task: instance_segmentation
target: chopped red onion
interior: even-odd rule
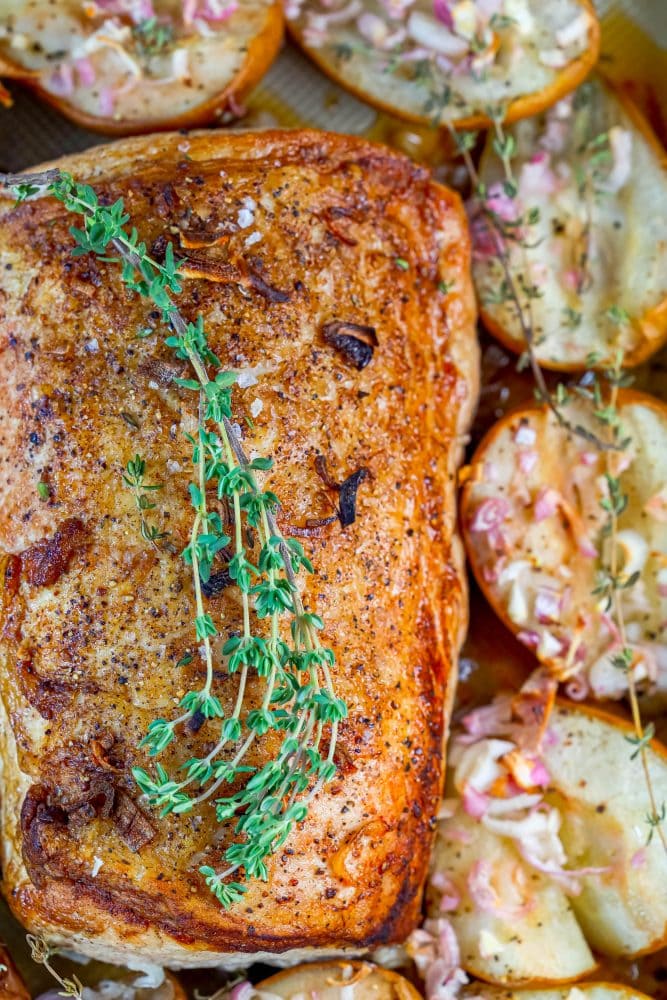
[[[99,104],[100,114],[105,117],[109,117],[113,116],[115,108],[115,103],[116,95],[112,87],[104,87],[100,88],[99,99]]]
[[[487,809],[490,798],[486,795],[477,791],[470,783],[466,783],[463,790],[462,803],[465,812],[469,815],[476,819],[480,819],[485,813]]]
[[[254,993],[254,989],[253,985],[250,981],[246,980],[235,985],[229,993],[229,1000],[251,1000]]]
[[[81,58],[75,61],[75,67],[80,83],[83,87],[91,87],[95,82],[96,76],[94,67],[90,59],[86,58]]]
[[[531,649],[537,649],[540,642],[540,637],[539,633],[533,630],[520,630],[517,634],[517,639]]]
[[[440,894],[439,907],[441,912],[450,912],[456,910],[460,903],[461,899],[460,894],[452,881],[446,873],[440,871],[436,871],[431,878],[431,884]]]
[[[534,507],[534,517],[537,522],[541,521],[556,514],[558,510],[561,498],[559,493],[553,487],[541,487],[535,500]]]
[[[492,497],[483,501],[476,509],[470,524],[470,532],[483,533],[498,527],[503,523],[509,514],[511,509],[509,502],[505,498],[499,497]]]
[[[534,785],[544,788],[548,787],[550,783],[550,775],[544,763],[540,760],[535,760],[531,773],[531,779]]]
[[[455,26],[448,0],[434,0],[433,5],[433,11],[437,19],[444,24],[449,29],[453,31]]]
[[[71,96],[74,91],[74,80],[73,67],[69,64],[61,63],[49,77],[49,90],[57,96],[64,97]]]
[[[534,609],[537,620],[540,624],[550,624],[559,621],[562,609],[562,595],[558,592],[550,588],[540,588],[537,593],[535,600]]]

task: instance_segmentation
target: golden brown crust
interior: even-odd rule
[[[600,52],[600,24],[592,0],[581,0],[582,5],[591,18],[589,32],[589,44],[585,51],[566,65],[551,84],[536,93],[526,95],[509,102],[503,123],[511,124],[521,119],[536,115],[554,104],[581,84],[596,65]],[[288,23],[287,28],[289,36],[324,73],[359,99],[402,120],[418,124],[432,124],[432,118],[427,114],[410,114],[407,110],[396,107],[389,101],[381,101],[370,97],[366,91],[349,83],[343,73],[338,73],[319,48],[306,46],[298,32]],[[475,114],[452,122],[452,127],[463,131],[487,128],[493,124],[492,119],[482,114]]]
[[[319,453],[338,482],[362,465],[371,472],[359,491],[356,522],[343,530],[337,521],[303,542],[318,569],[305,594],[326,620],[326,639],[337,651],[337,688],[351,708],[336,754],[340,773],[270,867],[270,882],[253,884],[243,904],[224,913],[203,886],[198,865],[218,862],[225,842],[211,848],[215,818],[143,816],[128,769],[148,761],[135,745],[152,717],[174,712],[174,701],[198,678],[199,662],[174,666],[191,644],[192,596],[181,558],[142,543],[132,498],[120,483],[120,467],[139,451],[153,481],[163,482],[156,515],[180,552],[188,531],[189,448],[182,435],[193,427],[192,399],[170,381],[182,372],[148,307],[122,289],[116,268],[88,258],[70,258],[69,218],[52,200],[0,205],[0,364],[7,402],[0,420],[0,452],[10,473],[0,485],[0,550],[5,550],[4,639],[0,651],[0,688],[8,720],[3,732],[5,891],[20,920],[88,951],[101,948],[174,964],[210,963],[215,953],[280,952],[293,948],[352,949],[403,939],[417,920],[442,776],[442,739],[454,685],[453,666],[466,621],[464,573],[455,526],[454,472],[477,391],[477,358],[467,230],[459,197],[432,183],[426,171],[376,145],[318,132],[156,136],[129,140],[61,161],[77,178],[87,178],[112,199],[121,196],[146,243],[182,230],[231,228],[228,241],[197,251],[230,265],[230,282],[185,279],[181,305],[188,319],[202,312],[223,365],[243,369],[261,366],[255,386],[234,392],[239,423],[255,401],[253,428],[244,428],[245,445],[277,460],[267,485],[281,495],[284,531],[330,513],[332,502],[314,466]],[[363,372],[352,366],[321,337],[322,326],[335,320],[374,326],[379,344]],[[210,611],[226,630],[239,618],[232,590],[210,601]],[[171,767],[200,752],[211,735],[206,725],[166,758]],[[225,707],[235,695],[235,679],[222,674],[218,692]],[[50,485],[50,501],[40,503],[35,488],[40,477]],[[254,204],[252,226],[238,226],[239,210]],[[24,560],[52,582],[30,584]],[[133,335],[148,325],[157,329],[147,340]]]
[[[88,114],[65,99],[49,92],[40,85],[40,73],[28,71],[22,66],[0,55],[0,77],[19,80],[62,114],[82,128],[112,136],[140,135],[154,132],[197,128],[218,122],[225,111],[232,112],[242,106],[243,101],[270,68],[282,46],[284,31],[284,20],[281,1],[277,0],[268,8],[262,30],[254,37],[247,50],[246,57],[239,71],[222,91],[187,112],[162,120],[154,119],[139,121],[109,118]],[[232,117],[238,117],[238,109]]]

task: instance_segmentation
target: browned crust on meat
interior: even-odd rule
[[[112,199],[122,194],[134,222],[150,246],[162,236],[236,220],[244,199],[253,198],[260,241],[247,248],[248,228],[232,232],[227,242],[197,251],[261,276],[262,285],[186,278],[181,303],[186,317],[202,312],[222,365],[270,369],[234,398],[240,420],[254,398],[263,404],[245,443],[277,460],[267,485],[281,496],[285,520],[298,526],[332,513],[315,461],[321,454],[335,483],[364,467],[355,523],[303,541],[319,572],[309,581],[305,600],[320,610],[337,657],[336,686],[351,708],[337,747],[338,775],[270,866],[270,883],[253,882],[243,903],[224,913],[203,886],[198,865],[219,862],[224,842],[211,849],[215,818],[147,817],[156,834],[137,847],[123,838],[119,801],[136,794],[129,768],[149,763],[136,744],[151,718],[173,712],[174,701],[198,676],[199,663],[174,667],[191,642],[191,583],[178,554],[153,550],[140,537],[133,499],[120,483],[120,467],[138,451],[146,457],[151,480],[163,482],[156,513],[179,551],[187,538],[189,462],[182,435],[191,416],[191,396],[153,373],[175,364],[160,329],[146,341],[132,332],[157,322],[146,304],[123,291],[113,265],[70,256],[69,218],[50,199],[0,207],[0,376],[7,386],[7,407],[0,419],[0,453],[11,473],[0,485],[0,555],[24,555],[75,517],[85,526],[85,544],[74,549],[61,577],[38,587],[11,562],[0,653],[0,693],[9,724],[3,731],[5,892],[17,916],[28,926],[85,949],[179,964],[210,962],[212,953],[363,948],[404,938],[417,921],[443,773],[442,745],[454,688],[456,655],[468,619],[461,547],[455,533],[455,471],[477,391],[477,357],[467,229],[459,197],[432,183],[426,171],[379,146],[326,133],[261,132],[136,138],[61,161],[76,177],[87,178]],[[374,327],[379,344],[362,372],[327,344],[319,331],[332,320]],[[169,766],[200,753],[212,735],[209,725],[179,741]],[[231,587],[209,601],[212,615],[230,628],[239,615]],[[41,685],[41,699],[14,680],[18,661],[27,661]],[[345,210],[349,237],[343,241],[325,222],[333,207]],[[235,694],[235,679],[221,674],[219,692],[225,707]],[[48,685],[58,682],[61,701],[50,719]],[[49,502],[39,501],[35,484],[48,470]],[[265,294],[264,286],[286,292],[281,298]]]

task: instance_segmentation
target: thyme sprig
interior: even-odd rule
[[[168,537],[168,532],[159,530],[147,517],[148,512],[155,509],[157,505],[151,501],[151,493],[163,489],[163,484],[147,484],[144,479],[146,467],[146,463],[140,455],[136,454],[127,464],[122,475],[123,482],[133,494],[135,500],[135,504],[140,516],[140,529],[141,537],[159,550],[159,543]]]
[[[44,967],[51,976],[60,986],[59,996],[71,997],[75,1000],[83,1000],[83,986],[79,979],[74,975],[70,978],[62,977],[52,964],[53,951],[46,940],[39,935],[27,934],[26,940],[30,950],[31,958],[35,963]]]
[[[304,606],[298,586],[298,573],[314,571],[299,541],[283,537],[275,519],[278,497],[258,485],[257,474],[271,470],[270,458],[248,458],[232,421],[232,389],[237,375],[224,369],[208,343],[203,317],[187,322],[174,302],[182,287],[172,245],[168,243],[162,264],[151,257],[136,228],[126,229],[129,219],[122,198],[108,206],[101,203],[94,189],[57,170],[35,175],[0,175],[0,182],[21,200],[38,195],[51,195],[83,219],[83,228],[71,227],[75,256],[93,253],[105,261],[119,263],[124,285],[157,306],[171,331],[165,342],[190,368],[189,376],[173,380],[181,389],[194,394],[199,420],[196,433],[188,436],[195,476],[188,489],[194,518],[183,558],[191,568],[196,612],[193,625],[205,665],[204,685],[183,695],[177,719],[153,719],[141,744],[153,758],[161,754],[190,720],[217,725],[219,736],[207,756],[188,760],[176,777],[158,762],[152,775],[139,766],[132,769],[139,788],[162,814],[188,812],[213,798],[219,823],[233,822],[238,839],[227,847],[221,871],[207,864],[199,868],[213,894],[225,909],[241,899],[250,878],[268,879],[266,860],[282,846],[295,824],[305,820],[311,800],[336,773],[334,759],[339,723],[348,715],[345,703],[336,696],[332,678],[334,652],[319,641],[323,620]],[[242,628],[227,628],[225,638],[205,606],[203,587],[209,580],[213,566],[231,548],[227,571],[241,595]],[[237,698],[228,716],[214,690],[214,660],[221,654],[229,674],[239,674]],[[149,510],[144,461],[137,454],[123,471],[124,483],[134,492],[140,511]],[[276,756],[259,768],[244,763],[252,744],[270,732],[281,736]],[[264,680],[262,704],[248,711],[244,701],[251,674]],[[232,506],[233,526],[227,535],[220,515],[209,503],[209,495]],[[325,726],[329,730],[326,752],[322,749]]]
[[[139,21],[132,29],[132,34],[139,51],[143,56],[148,57],[163,54],[172,47],[174,40],[174,30],[172,24],[160,22],[157,17],[153,16]]]
[[[531,302],[542,294],[538,288],[528,285],[521,275],[515,278],[507,247],[515,243],[524,253],[524,272],[528,273],[525,251],[531,247],[526,235],[539,218],[538,208],[530,208],[508,220],[489,206],[486,186],[482,183],[471,155],[477,143],[477,133],[459,133],[450,125],[450,131],[469,173],[475,199],[492,238],[503,275],[497,301],[513,303],[525,342],[527,359],[535,382],[537,400],[547,405],[561,427],[569,433],[587,441],[604,454],[606,465],[606,494],[600,502],[607,519],[602,527],[600,565],[593,593],[615,617],[620,637],[620,651],[613,656],[614,665],[623,670],[627,678],[629,701],[634,733],[628,740],[632,747],[631,759],[640,758],[649,802],[649,811],[646,817],[649,843],[656,833],[667,852],[667,837],[664,826],[667,815],[667,804],[658,804],[649,767],[648,750],[655,731],[652,724],[644,725],[641,716],[634,672],[635,656],[627,641],[622,596],[639,582],[640,573],[624,574],[619,564],[618,519],[629,504],[620,479],[612,470],[613,455],[629,448],[632,440],[624,434],[617,402],[619,389],[632,384],[632,378],[623,368],[623,353],[618,351],[612,365],[600,375],[595,371],[588,371],[573,389],[559,384],[554,393],[549,390],[536,354]],[[590,198],[598,192],[600,170],[608,161],[608,138],[603,134],[592,139],[593,163],[591,175],[582,172],[579,181],[580,196],[586,200],[586,247],[582,254],[582,267],[587,261],[591,222]],[[518,192],[512,166],[516,146],[512,136],[504,133],[502,110],[488,108],[495,132],[492,146],[503,167],[503,190],[509,199],[515,199]],[[570,421],[566,411],[574,393],[587,402],[595,429]],[[609,322],[619,327],[629,322],[628,312],[613,304],[605,313]],[[598,365],[600,358],[592,356],[587,360],[591,366]],[[575,326],[581,319],[574,313],[571,319]]]
[[[636,585],[640,578],[640,573],[625,574],[621,565],[618,538],[618,519],[628,507],[629,497],[623,490],[620,477],[612,469],[612,454],[606,452],[606,494],[600,503],[607,516],[601,532],[601,567],[596,588],[593,592],[606,602],[607,610],[613,614],[618,630],[620,649],[613,658],[613,665],[624,672],[627,682],[634,735],[626,737],[632,748],[630,759],[640,758],[649,802],[649,811],[646,817],[648,828],[647,845],[656,833],[664,849],[667,853],[667,836],[664,825],[667,809],[665,803],[658,803],[650,771],[648,752],[656,730],[652,722],[645,726],[641,716],[634,669],[636,657],[628,643],[622,594]],[[610,387],[608,403],[603,410],[594,410],[598,420],[608,427],[616,440],[624,438],[617,403],[619,388],[627,384],[628,377],[622,368],[622,354],[618,354],[616,366],[607,374]],[[599,399],[594,392],[593,400]]]
[[[536,341],[532,316],[531,302],[543,294],[536,285],[527,283],[523,276],[515,278],[507,245],[516,244],[524,251],[531,247],[526,234],[539,219],[539,208],[533,207],[511,219],[504,218],[489,205],[487,187],[481,180],[472,156],[478,135],[474,132],[460,132],[450,125],[449,130],[469,173],[477,210],[481,216],[493,241],[496,257],[502,269],[503,279],[493,300],[497,303],[511,303],[515,311],[525,345],[525,357],[535,381],[535,395],[537,400],[547,405],[561,427],[570,433],[589,442],[602,451],[619,451],[620,445],[616,440],[608,440],[581,424],[572,423],[566,414],[564,404],[567,399],[567,389],[560,384],[553,393],[549,388],[535,351]],[[489,108],[487,112],[495,126],[494,150],[501,160],[505,174],[503,190],[508,197],[514,199],[517,193],[517,186],[512,170],[511,159],[517,149],[512,136],[504,133],[502,125],[502,114],[498,109]]]

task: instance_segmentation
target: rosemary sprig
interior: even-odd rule
[[[35,175],[0,175],[0,183],[13,191],[18,200],[50,194],[83,219],[83,228],[70,228],[75,241],[74,255],[93,253],[106,261],[120,263],[124,285],[156,305],[172,332],[165,342],[191,368],[191,376],[174,380],[179,387],[194,394],[200,420],[196,434],[189,436],[195,477],[189,488],[194,520],[183,559],[191,567],[196,610],[194,629],[207,668],[202,688],[186,692],[180,703],[183,712],[175,719],[154,719],[141,743],[154,758],[173,742],[178,731],[193,717],[218,724],[219,739],[205,758],[192,758],[183,765],[180,781],[157,762],[153,776],[138,766],[132,770],[139,787],[161,814],[188,812],[214,797],[218,822],[235,821],[236,840],[225,851],[225,864],[220,872],[208,864],[199,869],[210,889],[225,908],[242,899],[248,879],[268,877],[266,861],[284,843],[295,823],[305,820],[310,801],[335,774],[334,756],[339,723],[348,715],[345,703],[335,695],[332,677],[334,652],[319,642],[322,620],[304,607],[296,581],[299,571],[314,572],[298,540],[284,538],[274,517],[279,498],[259,487],[256,474],[271,470],[270,458],[248,459],[232,422],[232,389],[237,376],[223,369],[207,340],[203,317],[188,323],[173,301],[182,289],[172,245],[168,243],[163,264],[153,259],[135,229],[127,230],[128,217],[121,198],[109,206],[101,204],[92,186],[79,184],[69,175],[57,170]],[[242,629],[230,630],[221,650],[228,672],[240,674],[234,710],[227,718],[214,689],[214,642],[219,636],[218,626],[205,608],[203,589],[215,562],[230,545],[234,550],[227,569],[242,597]],[[250,746],[270,731],[283,734],[276,757],[259,768],[243,763]],[[144,461],[137,455],[123,472],[126,484],[135,494],[140,511],[146,491]],[[247,682],[252,672],[266,682],[261,706],[248,711],[243,708]],[[209,507],[208,496],[212,492],[233,507],[233,536],[224,533],[221,516]],[[321,752],[325,726],[329,729],[328,751]],[[284,617],[290,618],[287,636],[281,624]],[[258,541],[250,544],[248,527]],[[253,621],[268,623],[258,631]]]

